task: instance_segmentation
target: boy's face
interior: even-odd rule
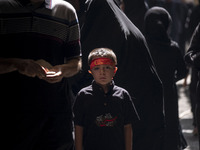
[[[102,64],[100,65],[96,65],[90,70],[93,77],[96,83],[97,83],[103,86],[109,84],[112,80],[115,74],[116,70],[116,69],[115,65],[106,64]]]
[[[115,74],[115,67],[110,65],[100,65],[93,67],[91,71],[91,72],[96,83],[97,83],[101,85],[106,85],[111,82]]]

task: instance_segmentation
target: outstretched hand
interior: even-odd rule
[[[21,59],[17,61],[16,65],[18,72],[29,77],[36,77],[36,76],[40,78],[42,78],[46,76],[46,73],[45,72],[40,65],[35,62],[34,60],[28,59]]]
[[[46,61],[42,59],[36,61],[29,59],[17,59],[7,60],[7,65],[4,65],[4,68],[10,68],[6,70],[8,71],[0,72],[1,73],[11,72],[16,70],[20,73],[29,77],[38,77],[38,78],[46,81],[49,83],[56,83],[61,81],[64,77],[67,78],[72,76],[76,74],[81,68],[81,59],[79,58],[75,58],[70,60],[69,60],[64,64],[53,66],[49,63]],[[15,65],[10,65],[13,64]],[[4,70],[6,69],[1,69]]]

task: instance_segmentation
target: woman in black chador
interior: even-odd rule
[[[146,43],[145,39],[141,33],[126,16],[119,8],[116,3],[112,0],[87,0],[87,6],[86,18],[83,26],[81,32],[82,53],[83,65],[83,70],[80,75],[81,79],[76,79],[77,83],[78,90],[83,87],[90,84],[92,79],[88,72],[89,69],[87,61],[87,57],[90,51],[95,48],[102,47],[106,47],[112,49],[116,54],[118,58],[118,74],[114,78],[115,82],[129,91],[130,95],[135,98],[134,103],[138,112],[140,117],[140,121],[136,124],[133,125],[133,149],[142,150],[162,150],[163,130],[164,126],[163,105],[162,85],[156,72],[153,65]]]
[[[199,118],[200,114],[200,21],[196,28],[193,34],[191,42],[188,50],[185,56],[185,60],[188,65],[190,65],[196,69],[197,69],[198,73],[198,78],[196,90],[196,111],[197,121],[196,119],[197,123],[198,132],[199,142],[199,150],[200,148],[200,116]]]
[[[182,55],[177,43],[171,40],[167,33],[171,22],[171,18],[168,12],[164,8],[158,7],[153,7],[147,11],[145,18],[145,34],[148,45],[154,62],[159,76],[160,76],[164,89],[164,103],[166,123],[166,128],[164,146],[164,150],[180,150],[181,146],[181,134],[178,113],[178,98],[176,86],[176,81],[182,79],[186,76],[187,72],[186,66]]]

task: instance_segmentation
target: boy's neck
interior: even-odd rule
[[[108,93],[109,89],[109,85],[104,85],[102,86],[101,84],[101,86],[103,89],[104,93]]]
[[[100,87],[101,86],[105,94],[107,94],[109,92],[110,88],[110,83],[109,83],[106,85],[101,85],[97,83]]]

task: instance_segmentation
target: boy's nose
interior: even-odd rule
[[[105,68],[101,68],[100,71],[101,74],[104,74],[105,72]]]

